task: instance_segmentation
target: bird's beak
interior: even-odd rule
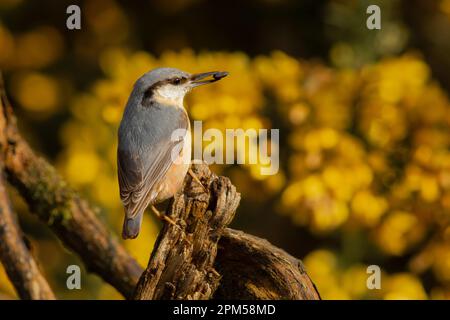
[[[224,72],[215,71],[211,72],[201,73],[191,75],[189,79],[192,88],[196,87],[200,85],[211,83],[215,82],[227,76],[229,72]]]

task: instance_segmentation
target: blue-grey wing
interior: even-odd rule
[[[144,114],[136,114],[134,118],[128,119],[132,126],[124,125],[119,130],[119,143],[117,160],[120,196],[128,218],[134,218],[138,213],[143,212],[146,208],[157,196],[157,188],[167,172],[173,163],[172,155],[178,155],[182,150],[184,142],[184,136],[178,136],[176,140],[171,134],[176,130],[189,130],[189,120],[184,110],[178,108],[162,106],[148,111]]]

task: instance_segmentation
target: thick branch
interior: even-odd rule
[[[16,121],[6,96],[2,82],[0,81],[1,110],[0,115],[0,129],[6,132],[6,143],[1,147],[4,151],[5,167],[9,182],[17,188],[26,201],[33,213],[37,214],[42,221],[51,227],[64,244],[77,253],[86,265],[87,269],[98,274],[126,297],[130,297],[142,271],[139,265],[109,233],[104,225],[98,218],[94,209],[65,183],[50,164],[42,158],[35,155],[33,151],[19,133],[16,125]]]
[[[219,244],[219,249],[216,259],[215,267],[222,276],[220,285],[214,296],[215,299],[276,299],[311,300],[320,299],[318,291],[306,272],[302,262],[280,249],[272,245],[267,241],[240,231],[225,229]]]
[[[21,299],[46,300],[51,300],[56,298],[46,280],[41,273],[37,265],[25,243],[19,226],[14,215],[4,184],[3,174],[0,172],[0,259],[5,269],[8,276]]]
[[[209,299],[215,291],[219,283],[220,275],[215,271],[213,266],[217,251],[217,243],[223,230],[232,220],[240,199],[240,195],[228,179],[224,177],[218,177],[210,172],[206,165],[192,166],[192,170],[208,189],[208,193],[203,192],[202,188],[188,176],[185,180],[185,185],[182,193],[175,197],[171,205],[169,212],[170,217],[177,222],[178,226],[167,224],[159,235],[147,267],[139,281],[134,299]]]

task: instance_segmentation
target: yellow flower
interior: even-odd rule
[[[60,96],[60,89],[56,80],[46,75],[39,73],[28,73],[15,79],[13,87],[13,94],[16,98],[21,106],[30,111],[37,112],[50,112],[55,110],[59,106],[61,97]]]
[[[384,299],[393,300],[420,299],[427,299],[427,295],[420,281],[414,276],[410,274],[404,273],[389,276],[386,280],[382,281],[382,290]]]
[[[353,216],[367,226],[372,226],[378,223],[381,217],[385,212],[387,208],[387,201],[381,197],[377,197],[373,195],[368,191],[364,190],[356,193],[352,200],[352,210]]]
[[[75,184],[80,184],[93,183],[98,176],[101,164],[99,159],[97,155],[93,152],[89,151],[78,150],[71,154],[67,161],[66,168],[66,175],[69,180],[70,181]]]
[[[336,277],[339,271],[337,258],[333,252],[326,250],[317,250],[308,254],[303,260],[307,271],[309,276],[313,279],[323,299],[331,299],[340,294],[335,291],[335,288],[338,288],[338,280]]]
[[[411,213],[400,211],[396,211],[388,215],[376,232],[377,242],[383,250],[392,255],[401,255],[408,249],[422,239],[424,235],[424,229],[417,217]]]
[[[0,296],[2,292],[3,293],[12,298],[17,298],[17,296],[14,288],[11,282],[10,282],[5,270],[3,266],[0,263]]]

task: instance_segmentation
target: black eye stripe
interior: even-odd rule
[[[173,84],[178,85],[186,82],[187,80],[187,78],[185,77],[174,77],[176,78],[172,78],[170,82]]]
[[[162,80],[155,83],[146,89],[144,93],[144,100],[148,99],[149,98],[153,95],[153,91],[159,87],[164,85],[167,84],[171,84],[178,85],[184,83],[188,80],[186,77],[174,77],[174,78]]]

